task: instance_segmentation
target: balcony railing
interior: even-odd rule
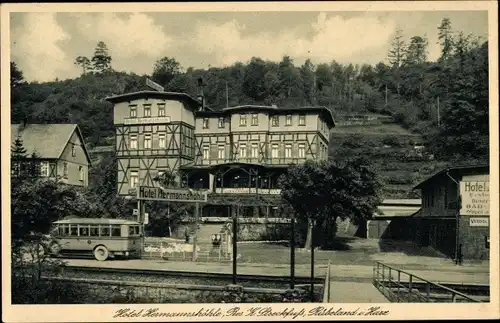
[[[269,189],[259,188],[261,189],[253,188],[215,188],[214,192],[220,194],[265,194],[278,195],[282,192],[281,191],[280,189]]]

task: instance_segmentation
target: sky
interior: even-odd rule
[[[112,59],[112,66],[115,70],[143,74],[151,74],[155,61],[166,56],[175,58],[185,70],[189,67],[202,68],[228,66],[236,62],[247,62],[254,56],[278,62],[285,55],[290,56],[296,65],[301,65],[308,57],[314,64],[328,63],[334,60],[341,63],[374,64],[387,59],[387,53],[397,28],[401,28],[406,41],[416,35],[427,37],[429,45],[429,59],[434,60],[439,56],[440,50],[437,37],[437,28],[444,17],[450,18],[454,30],[486,38],[488,34],[487,11],[475,11],[346,12],[204,12],[168,13],[164,12],[102,13],[50,12],[10,13],[11,58],[23,72],[26,80],[41,82],[74,78],[80,75],[81,69],[73,63],[77,56],[92,57],[96,44],[100,41],[106,42]]]

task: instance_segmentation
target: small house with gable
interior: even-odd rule
[[[14,143],[16,139],[20,139],[28,157],[35,155],[39,177],[56,180],[66,184],[85,187],[88,186],[88,174],[91,163],[90,156],[86,148],[83,136],[77,124],[13,124],[11,127],[11,142]],[[11,176],[16,176],[16,172],[11,172]],[[16,165],[11,165],[14,170]]]

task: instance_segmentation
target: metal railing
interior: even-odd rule
[[[450,288],[430,281],[405,271],[382,263],[377,261],[373,267],[373,284],[386,298],[392,302],[435,302],[439,303],[458,302],[482,302],[472,297]]]
[[[192,243],[176,242],[149,241],[144,243],[143,257],[153,259],[158,258],[168,260],[204,261],[228,261],[231,257],[230,253],[226,249],[223,244],[214,247],[211,243],[196,243],[196,246]]]
[[[330,297],[330,259],[328,262],[326,275],[325,277],[324,286],[323,299],[323,303],[329,303]]]

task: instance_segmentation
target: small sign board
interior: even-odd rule
[[[489,218],[487,217],[471,217],[470,220],[470,227],[489,227]]]
[[[157,91],[162,92],[164,92],[164,87],[155,82],[148,78],[146,80],[146,85],[152,88]]]
[[[125,125],[146,124],[169,123],[171,122],[171,118],[170,116],[166,116],[164,117],[154,117],[134,118],[128,118],[124,119],[124,123]]]
[[[138,196],[136,197],[140,200],[154,200],[161,201],[184,202],[207,202],[207,191],[201,191],[185,189],[162,188],[158,187],[147,187],[141,186],[138,191]]]
[[[489,214],[490,195],[489,190],[489,181],[464,181],[460,183],[461,207],[460,211],[460,215],[479,216],[488,216]]]

